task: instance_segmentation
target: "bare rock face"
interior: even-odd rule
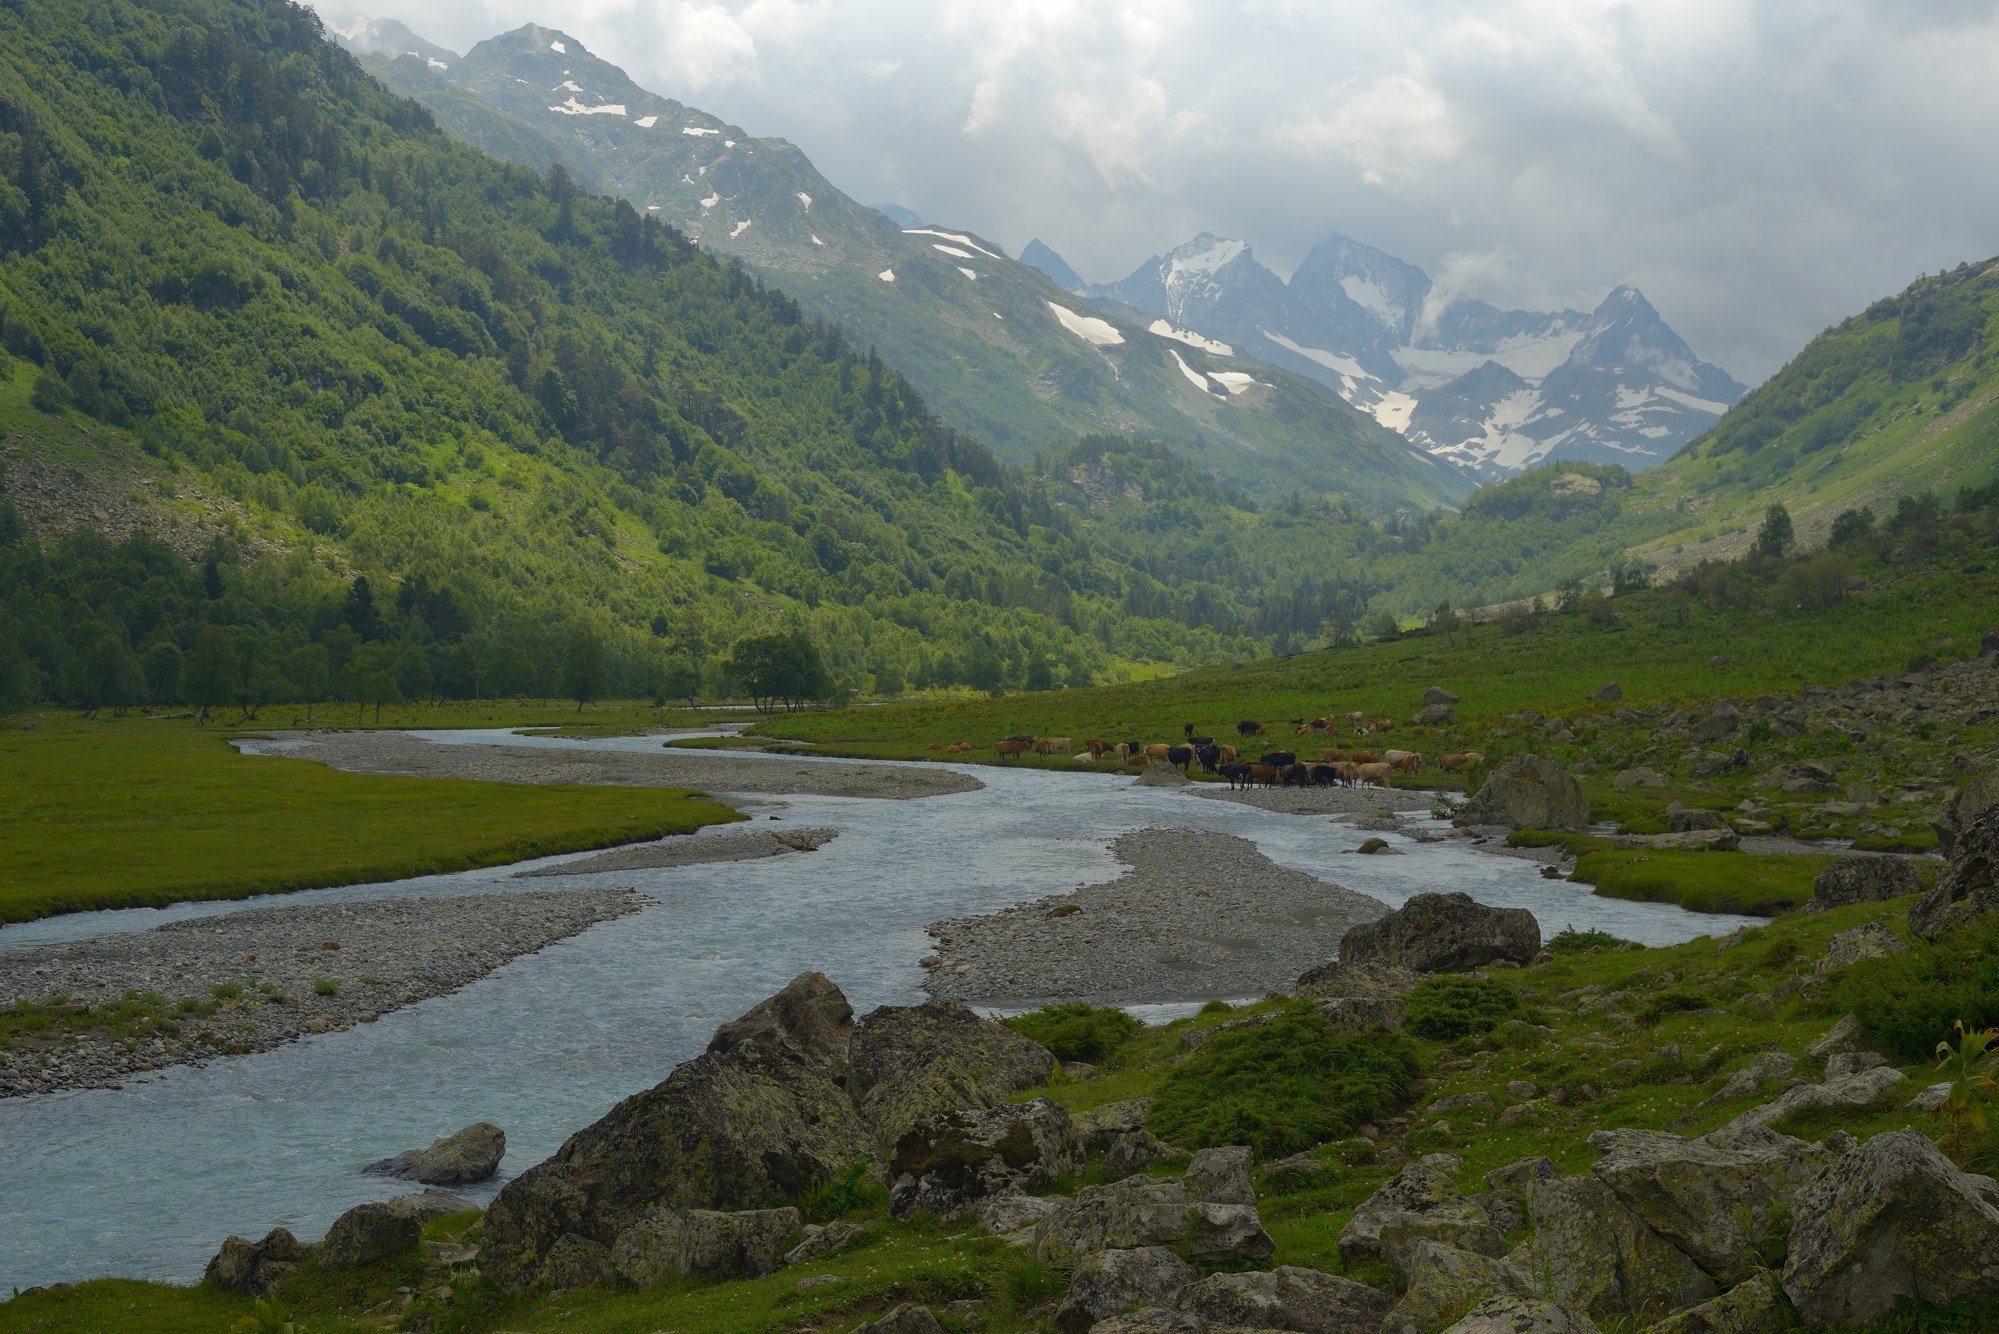
[[[1394,1299],[1380,1290],[1313,1269],[1283,1265],[1274,1271],[1214,1274],[1181,1290],[1173,1301],[1178,1310],[1216,1326],[1262,1330],[1302,1331],[1306,1334],[1338,1334],[1378,1330]]]
[[[1821,974],[1830,973],[1869,960],[1892,957],[1908,953],[1909,947],[1892,929],[1879,922],[1869,922],[1834,935],[1828,945],[1828,952],[1814,964],[1816,971]]]
[[[1960,1297],[1999,1297],[1999,1187],[1991,1179],[1962,1173],[1927,1137],[1909,1130],[1876,1135],[1840,1160],[1799,1195],[1782,1282],[1799,1315],[1814,1326],[1861,1323],[1882,1314],[1904,1295],[1944,1305]]]
[[[293,1274],[315,1248],[300,1242],[286,1229],[276,1228],[255,1244],[242,1237],[230,1236],[205,1268],[204,1282],[223,1291],[252,1296],[265,1296],[279,1283]]]
[[[1493,1258],[1504,1254],[1504,1240],[1481,1208],[1463,1194],[1453,1180],[1463,1163],[1451,1154],[1429,1155],[1405,1167],[1358,1207],[1339,1237],[1339,1248],[1346,1258],[1385,1258],[1403,1267],[1408,1249],[1419,1240],[1433,1240]]]
[[[1650,1327],[1653,1334],[1773,1334],[1791,1327],[1790,1320],[1783,1307],[1777,1281],[1769,1272],[1759,1272],[1723,1294],[1697,1306],[1676,1313]]]
[[[1385,1334],[1424,1334],[1443,1327],[1454,1314],[1470,1309],[1489,1296],[1502,1293],[1522,1297],[1532,1296],[1530,1276],[1506,1259],[1498,1259],[1429,1240],[1417,1240],[1406,1250],[1406,1290],[1380,1326]]]
[[[1880,901],[1919,893],[1922,882],[1913,866],[1900,858],[1854,856],[1835,861],[1818,874],[1814,881],[1813,894],[1805,905],[1805,912],[1816,912],[1854,904]]]
[[[1530,756],[1503,762],[1494,770],[1474,796],[1457,813],[1453,822],[1460,825],[1503,825],[1514,828],[1585,830],[1589,823],[1589,807],[1575,779],[1559,763]]]
[[[1162,1303],[1198,1277],[1192,1267],[1174,1251],[1158,1246],[1107,1250],[1087,1258],[1076,1266],[1067,1293],[1054,1318],[1055,1328],[1065,1334],[1081,1334],[1123,1310]]]
[[[418,1181],[428,1185],[462,1185],[487,1180],[494,1175],[505,1152],[505,1134],[497,1125],[481,1122],[439,1139],[426,1148],[407,1151],[369,1165],[364,1172]]]
[[[1542,1299],[1503,1294],[1487,1299],[1461,1319],[1444,1330],[1442,1334],[1598,1334],[1598,1326],[1589,1318]]]
[[[1292,989],[1293,995],[1315,999],[1358,999],[1399,1001],[1421,981],[1420,975],[1410,968],[1379,961],[1369,962],[1343,958],[1311,969],[1298,979]]]
[[[1999,822],[1999,803],[1980,810],[1954,836],[1949,860],[1934,889],[1918,900],[1909,911],[1910,930],[1925,940],[1934,941],[1949,932],[1968,926],[1999,910]]]
[[[360,1268],[388,1258],[415,1246],[422,1228],[414,1217],[383,1202],[371,1202],[355,1206],[335,1220],[320,1247],[320,1261],[324,1268],[337,1270]]]
[[[853,1010],[841,990],[820,972],[808,972],[793,979],[788,985],[741,1016],[719,1027],[706,1048],[710,1054],[721,1054],[749,1042],[789,1053],[808,1066],[822,1070],[833,1082],[844,1084],[848,1069],[848,1051],[853,1031]]]
[[[773,1271],[799,1234],[802,1220],[797,1209],[788,1208],[733,1212],[661,1209],[649,1210],[620,1232],[610,1252],[613,1266],[622,1281],[639,1287],[652,1286],[667,1277],[701,1274],[764,1275]]]
[[[1960,787],[1947,804],[1944,817],[1932,826],[1938,835],[1941,852],[1947,857],[1955,854],[1957,841],[1979,814],[1999,804],[1999,769],[1992,769],[1976,775]]]
[[[1151,1098],[1135,1098],[1107,1103],[1074,1115],[1073,1122],[1085,1148],[1091,1152],[1105,1152],[1123,1135],[1142,1130],[1151,1105]]]
[[[1119,1134],[1104,1153],[1101,1163],[1101,1171],[1105,1179],[1119,1179],[1137,1174],[1175,1153],[1172,1147],[1148,1131],[1141,1129]]]
[[[951,1219],[980,1199],[1048,1187],[1064,1175],[1081,1173],[1084,1153],[1066,1110],[1044,1097],[1027,1103],[955,1110],[923,1119],[898,1141],[890,1162],[891,1212],[900,1218],[920,1210]]]
[[[1005,1027],[982,1020],[965,1007],[950,1002],[934,1001],[916,1007],[881,1007],[858,1021],[850,1049],[852,1071],[848,1086],[883,1149],[888,1151],[923,1118],[963,1109],[996,1105],[1015,1092],[1044,1083],[1054,1074],[1056,1060],[1045,1047]]]
[[[857,1326],[853,1334],[945,1334],[943,1325],[928,1308],[911,1304],[906,1304],[895,1308],[879,1320]]]
[[[1251,1176],[1253,1153],[1249,1147],[1239,1145],[1204,1149],[1196,1153],[1183,1176],[1183,1183],[1191,1199],[1215,1203],[1253,1205],[1255,1200]]]
[[[1085,1187],[1034,1228],[1035,1253],[1046,1262],[1058,1265],[1074,1264],[1089,1255],[1108,1250],[1175,1245],[1185,1238],[1191,1202],[1181,1182],[1134,1176],[1125,1180]]]
[[[1508,1257],[1543,1282],[1543,1295],[1564,1307],[1602,1321],[1650,1320],[1716,1296],[1717,1285],[1699,1266],[1627,1209],[1610,1187],[1591,1177],[1561,1177],[1529,1186],[1528,1206],[1534,1229],[1533,1239]]]
[[[1503,961],[1527,964],[1540,952],[1540,925],[1526,909],[1500,909],[1478,904],[1464,893],[1420,894],[1386,916],[1350,929],[1340,941],[1341,959],[1350,964],[1392,964],[1421,973],[1474,968]]]

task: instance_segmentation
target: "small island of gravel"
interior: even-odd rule
[[[650,753],[504,744],[444,744],[398,732],[325,730],[273,733],[267,741],[246,744],[245,750],[309,759],[345,771],[544,785],[569,784],[690,788],[710,792],[785,795],[801,794],[890,799],[905,799],[974,791],[984,786],[977,778],[940,767],[815,760],[804,764],[767,757],[665,748]]]
[[[629,888],[505,893],[249,909],[179,921],[132,934],[0,952],[0,1003],[44,1008],[51,1027],[0,1052],[0,1098],[74,1088],[115,1087],[133,1074],[273,1048],[304,1035],[348,1028],[409,1004],[456,990],[513,960],[612,919],[637,911],[642,903]]]
[[[793,853],[816,851],[837,837],[838,830],[826,828],[775,831],[755,829],[700,836],[683,835],[615,849],[595,855],[515,873],[514,878],[557,877],[752,860]]]
[[[1333,957],[1345,931],[1388,912],[1380,901],[1269,861],[1251,842],[1231,835],[1182,829],[1147,829],[1124,834],[1112,844],[1113,853],[1132,869],[1120,878],[990,914],[935,923],[928,929],[938,942],[924,989],[935,998],[1007,1007],[1078,1001],[1121,1004],[1264,995]]]

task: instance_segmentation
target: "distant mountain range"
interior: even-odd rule
[[[1200,347],[1255,358],[1316,379],[1427,450],[1484,479],[1506,475],[1533,464],[1565,460],[1620,464],[1635,471],[1661,462],[1716,421],[1744,390],[1728,373],[1700,360],[1635,288],[1618,287],[1590,313],[1507,311],[1478,300],[1445,299],[1422,269],[1336,233],[1311,250],[1288,283],[1257,261],[1246,243],[1204,233],[1115,283],[1088,285],[1056,253],[1037,240],[1022,257],[1075,295],[1157,318],[1153,328]]]
[[[789,141],[757,137],[706,112],[646,90],[560,29],[529,25],[483,42],[461,57],[423,41],[399,24],[337,24],[334,35],[378,78],[426,104],[446,128],[497,155],[544,169],[559,160],[585,188],[625,198],[641,212],[676,227],[713,254],[735,257],[812,310],[836,321],[907,376],[945,421],[982,439],[1004,460],[1022,464],[1092,433],[1128,434],[1158,440],[1224,483],[1267,498],[1296,494],[1340,496],[1375,514],[1455,504],[1476,480],[1431,456],[1306,376],[1147,332],[1153,317],[1091,308],[971,230],[925,221],[896,205],[864,206],[838,189]]]

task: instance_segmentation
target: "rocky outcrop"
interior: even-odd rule
[[[943,1325],[928,1308],[912,1304],[897,1306],[879,1320],[857,1326],[852,1334],[945,1334]]]
[[[1959,1171],[1926,1136],[1902,1130],[1873,1137],[1840,1160],[1800,1193],[1781,1283],[1800,1316],[1814,1325],[1860,1323],[1885,1313],[1901,1295],[1945,1305],[1960,1297],[1999,1297],[1999,1184]]]
[[[620,1280],[644,1288],[670,1276],[711,1275],[763,1275],[773,1271],[799,1235],[802,1220],[796,1208],[733,1212],[665,1209],[648,1210],[619,1233],[611,1249],[611,1262]]]
[[[807,1066],[821,1071],[836,1084],[845,1084],[848,1069],[849,1051],[854,1026],[851,1006],[840,989],[822,973],[810,972],[793,979],[787,986],[738,1018],[719,1027],[706,1047],[709,1054],[723,1054],[750,1042],[794,1056]]]
[[[494,1175],[505,1152],[505,1136],[501,1127],[481,1121],[440,1139],[423,1149],[410,1150],[373,1163],[363,1170],[368,1173],[418,1181],[430,1185],[458,1185],[485,1181]]]
[[[1295,1266],[1283,1266],[1268,1272],[1214,1274],[1181,1290],[1173,1302],[1177,1309],[1213,1325],[1244,1329],[1302,1331],[1306,1334],[1347,1334],[1351,1331],[1378,1330],[1394,1299],[1377,1289],[1316,1270]]]
[[[1576,780],[1557,763],[1530,755],[1499,764],[1472,798],[1453,817],[1458,825],[1502,825],[1512,828],[1583,830],[1589,825],[1589,807]]]
[[[1066,1110],[1044,1097],[1027,1103],[955,1110],[923,1119],[898,1141],[890,1162],[891,1212],[900,1218],[920,1209],[950,1219],[981,1198],[1047,1188],[1064,1175],[1081,1173],[1084,1155]]]
[[[1823,1083],[1799,1085],[1786,1090],[1771,1102],[1742,1113],[1716,1133],[1719,1137],[1768,1127],[1802,1112],[1835,1110],[1870,1106],[1907,1078],[1900,1071],[1886,1065],[1844,1072],[1828,1069],[1828,1077]]]
[[[1171,1156],[1175,1150],[1150,1132],[1140,1129],[1117,1135],[1101,1158],[1101,1171],[1104,1179],[1120,1179],[1144,1171],[1155,1163]]]
[[[479,1212],[479,1207],[475,1202],[447,1192],[432,1190],[396,1196],[385,1202],[392,1212],[415,1219],[420,1228],[439,1219],[466,1212]]]
[[[1118,1137],[1143,1129],[1152,1101],[1149,1096],[1112,1102],[1075,1114],[1072,1123],[1086,1151],[1100,1153],[1108,1150]]]
[[[1674,1314],[1651,1326],[1651,1334],[1777,1334],[1794,1326],[1784,1308],[1776,1278],[1768,1272],[1760,1272],[1709,1301]]]
[[[227,1238],[205,1269],[204,1282],[223,1291],[252,1296],[266,1296],[277,1284],[290,1277],[315,1249],[298,1241],[287,1229],[277,1227],[256,1243],[235,1235]]]
[[[1190,1198],[1199,1201],[1221,1204],[1254,1205],[1255,1199],[1251,1177],[1253,1151],[1245,1145],[1203,1149],[1195,1154],[1183,1176],[1183,1184]]]
[[[1908,953],[1909,947],[1891,928],[1879,922],[1869,922],[1834,935],[1828,944],[1827,954],[1815,963],[1815,970],[1822,975],[1869,960],[1893,957]]]
[[[1502,1294],[1488,1299],[1476,1307],[1462,1319],[1447,1327],[1441,1334],[1597,1334],[1598,1326],[1591,1320],[1546,1300]]]
[[[923,1118],[962,1109],[993,1106],[1015,1092],[1044,1083],[1055,1073],[1056,1059],[1041,1045],[998,1024],[988,1023],[961,1005],[936,1000],[917,1007],[881,1007],[857,1022],[850,1049],[852,1075],[848,1085],[883,1150],[888,1151]]]
[[[1933,941],[1950,932],[1970,925],[1999,910],[1999,830],[1999,803],[1979,811],[1954,836],[1950,858],[1933,889],[1910,907],[1909,920],[1910,929],[1924,940]]]
[[[1561,1177],[1529,1187],[1528,1208],[1534,1231],[1533,1239],[1508,1257],[1541,1281],[1544,1297],[1601,1321],[1653,1318],[1708,1300],[1718,1291],[1714,1282],[1700,1267],[1629,1211],[1607,1185],[1592,1177]]]
[[[1112,1249],[1087,1257],[1075,1267],[1067,1294],[1054,1316],[1054,1326],[1065,1334],[1082,1334],[1106,1318],[1133,1308],[1160,1305],[1198,1277],[1192,1267],[1172,1250],[1155,1246],[1132,1249]]]
[[[838,1254],[862,1243],[870,1236],[867,1229],[856,1223],[837,1220],[826,1225],[806,1224],[800,1231],[798,1243],[783,1255],[782,1262],[786,1265],[803,1265]]]
[[[1453,1179],[1463,1162],[1453,1155],[1438,1154],[1426,1156],[1404,1168],[1358,1207],[1339,1237],[1339,1248],[1346,1259],[1383,1258],[1405,1268],[1408,1249],[1419,1240],[1432,1240],[1494,1258],[1505,1253],[1504,1241],[1483,1210],[1463,1194]]]
[[[1000,1195],[982,1200],[972,1207],[971,1217],[982,1230],[995,1235],[1007,1235],[1033,1228],[1044,1219],[1057,1212],[1066,1204],[1066,1200],[1050,1197],[1018,1195]]]
[[[422,1227],[410,1214],[391,1208],[386,1202],[370,1202],[353,1207],[336,1219],[319,1248],[319,1261],[325,1269],[336,1270],[360,1268],[394,1256],[416,1245]]]
[[[1832,1157],[1823,1147],[1767,1131],[1748,1133],[1720,1144],[1710,1140],[1690,1140],[1665,1132],[1626,1129],[1594,1133],[1589,1140],[1602,1153],[1592,1172],[1636,1218],[1713,1276],[1721,1279],[1752,1271],[1788,1229],[1796,1195]]]
[[[1376,961],[1366,962],[1343,958],[1314,968],[1299,977],[1292,987],[1293,995],[1314,999],[1374,999],[1399,1001],[1421,981],[1420,975],[1413,970],[1399,965]]]
[[[1947,804],[1943,816],[1932,826],[1938,835],[1940,851],[1947,857],[1955,854],[1957,841],[1982,812],[1999,805],[1999,769],[1990,769],[1973,777],[1958,788]]]
[[[1634,788],[1663,788],[1667,786],[1667,780],[1664,775],[1648,767],[1641,766],[1621,771],[1614,775],[1611,781],[1614,788],[1619,791],[1625,791]]]
[[[1157,1307],[1148,1307],[1124,1315],[1114,1316],[1092,1327],[1092,1334],[1211,1334],[1208,1322],[1193,1314]]]
[[[1913,865],[1898,857],[1876,856],[1853,856],[1834,861],[1815,877],[1812,894],[1805,904],[1805,912],[1815,912],[1862,903],[1875,902],[1916,894],[1921,891],[1922,882]]]
[[[1529,1276],[1511,1262],[1428,1240],[1415,1241],[1404,1255],[1405,1292],[1382,1323],[1383,1334],[1427,1334],[1446,1325],[1452,1317],[1499,1293],[1523,1297],[1533,1295]]]
[[[1413,726],[1439,726],[1451,724],[1455,721],[1454,706],[1447,701],[1426,705],[1410,718]]]
[[[1275,1249],[1253,1204],[1199,1199],[1186,1182],[1133,1176],[1117,1182],[1085,1187],[1036,1225],[1033,1236],[1036,1253],[1046,1262],[1067,1265],[1104,1250],[1180,1245],[1195,1259],[1263,1259]],[[1214,1190],[1218,1185],[1233,1194],[1227,1182],[1211,1172],[1195,1182],[1195,1190]]]
[[[1356,997],[1338,997],[1320,1001],[1314,1007],[1329,1023],[1335,1033],[1351,1035],[1374,1033],[1398,1033],[1404,1030],[1406,1019],[1404,1003],[1396,999]]]
[[[1351,928],[1341,940],[1341,960],[1350,963],[1386,963],[1421,972],[1469,969],[1503,961],[1527,964],[1540,952],[1540,927],[1531,913],[1523,909],[1500,909],[1478,904],[1464,893],[1417,894],[1400,908],[1375,921]]]

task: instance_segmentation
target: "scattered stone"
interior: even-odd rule
[[[899,1139],[890,1161],[891,1213],[902,1218],[919,1209],[949,1219],[980,1198],[1052,1186],[1061,1176],[1082,1172],[1084,1155],[1065,1109],[1045,1097],[1022,1104],[1003,1103],[993,1107],[960,1109],[923,1119]]]
[[[1612,777],[1612,785],[1616,790],[1625,791],[1636,787],[1651,788],[1663,788],[1667,786],[1667,778],[1655,770],[1642,766],[1621,771]]]
[[[1421,972],[1469,969],[1501,961],[1530,963],[1541,948],[1539,924],[1526,909],[1500,909],[1478,904],[1463,892],[1417,894],[1400,908],[1379,919],[1350,929],[1341,941],[1340,955],[1347,962],[1392,964]]]
[[[1781,1299],[1777,1280],[1768,1272],[1759,1272],[1728,1291],[1706,1302],[1671,1315],[1650,1327],[1651,1334],[1776,1334],[1791,1327]]]
[[[970,1216],[984,1231],[996,1235],[1008,1235],[1033,1227],[1058,1210],[1064,1202],[1056,1198],[1021,1195],[1001,1195],[982,1200],[973,1206]]]
[[[1092,1327],[1092,1334],[1209,1334],[1210,1327],[1206,1321],[1195,1315],[1156,1307],[1149,1307],[1124,1315],[1114,1316]]]
[[[1831,1157],[1821,1146],[1775,1134],[1744,1136],[1719,1144],[1661,1132],[1626,1129],[1593,1133],[1589,1142],[1602,1153],[1592,1172],[1636,1218],[1713,1276],[1745,1272],[1759,1265],[1766,1243],[1787,1228],[1795,1197]]]
[[[337,1270],[361,1268],[415,1247],[422,1227],[410,1214],[397,1211],[384,1202],[370,1202],[353,1207],[336,1219],[319,1248],[320,1263],[324,1268]]]
[[[1420,974],[1409,968],[1379,961],[1365,962],[1343,958],[1311,969],[1299,977],[1290,989],[1295,996],[1316,999],[1377,999],[1400,1000],[1421,981]]]
[[[1731,826],[1725,815],[1720,811],[1704,808],[1687,808],[1676,802],[1668,807],[1667,816],[1669,830],[1676,833],[1712,830],[1729,830]]]
[[[1880,922],[1870,922],[1836,934],[1829,943],[1827,954],[1816,962],[1815,968],[1818,973],[1825,974],[1869,960],[1893,957],[1908,953],[1909,946],[1890,928]]]
[[[475,1202],[447,1192],[435,1190],[427,1190],[394,1197],[384,1203],[394,1213],[414,1219],[421,1228],[441,1218],[468,1212],[479,1212],[480,1207]]]
[[[1880,1067],[1855,1073],[1829,1077],[1824,1083],[1801,1085],[1787,1090],[1772,1102],[1745,1112],[1726,1125],[1720,1133],[1731,1133],[1750,1128],[1764,1128],[1805,1111],[1835,1110],[1870,1106],[1907,1077],[1891,1067]]]
[[[1151,1098],[1143,1097],[1107,1103],[1073,1115],[1072,1124],[1084,1148],[1090,1152],[1106,1152],[1118,1136],[1143,1129],[1151,1104]]]
[[[452,1185],[473,1183],[490,1179],[495,1173],[505,1152],[505,1134],[498,1126],[481,1121],[435,1141],[425,1149],[407,1151],[371,1164],[363,1170],[367,1173],[414,1180],[431,1185]]]
[[[1262,1227],[1258,1213],[1253,1204],[1220,1203],[1196,1201],[1188,1212],[1187,1253],[1196,1259],[1213,1260],[1259,1260],[1268,1258],[1275,1249],[1273,1240]]]
[[[1462,1167],[1461,1158],[1433,1153],[1404,1168],[1357,1208],[1337,1242],[1344,1257],[1384,1258],[1401,1265],[1407,1247],[1420,1239],[1434,1240],[1488,1256],[1504,1255],[1504,1241],[1485,1214],[1459,1190],[1453,1178]]]
[[[1716,1285],[1696,1264],[1634,1215],[1605,1183],[1592,1177],[1558,1177],[1531,1187],[1527,1201],[1534,1230],[1533,1238],[1509,1257],[1542,1281],[1544,1296],[1598,1320],[1627,1320],[1697,1304],[1715,1295]]]
[[[1800,1193],[1781,1283],[1801,1318],[1820,1325],[1862,1323],[1883,1314],[1903,1295],[1945,1306],[1960,1297],[1999,1296],[1999,1206],[1991,1180],[1962,1173],[1927,1137],[1908,1130],[1875,1135],[1828,1169]]]
[[[1163,1303],[1198,1277],[1192,1267],[1176,1253],[1163,1247],[1154,1246],[1130,1249],[1110,1249],[1085,1258],[1075,1267],[1067,1294],[1054,1316],[1054,1327],[1065,1334],[1081,1334],[1108,1317],[1126,1309]]]
[[[1241,1329],[1305,1331],[1309,1334],[1334,1334],[1379,1328],[1394,1301],[1389,1295],[1371,1287],[1313,1269],[1296,1266],[1282,1266],[1269,1272],[1217,1273],[1181,1289],[1173,1303],[1182,1312],[1198,1316],[1215,1325]]]
[[[1860,1027],[1856,1014],[1848,1013],[1836,1022],[1832,1029],[1808,1045],[1804,1051],[1808,1059],[1824,1062],[1836,1053],[1858,1050]]]
[[[1245,1145],[1203,1149],[1195,1154],[1183,1177],[1183,1182],[1190,1199],[1221,1204],[1255,1204],[1255,1198],[1251,1180],[1252,1150]]]
[[[1585,830],[1589,823],[1589,806],[1574,778],[1557,763],[1531,756],[1505,761],[1493,771],[1475,796],[1452,817],[1458,825],[1496,824],[1517,828]]]
[[[1459,697],[1447,689],[1440,686],[1432,686],[1426,690],[1421,702],[1426,706],[1441,704],[1450,705],[1459,702]]]
[[[1340,997],[1317,1002],[1314,1008],[1329,1021],[1335,1031],[1344,1034],[1391,1033],[1403,1031],[1405,1020],[1404,1006],[1400,1000],[1384,998]]]
[[[1954,833],[1950,858],[1933,890],[1922,896],[1909,911],[1910,930],[1923,939],[1931,942],[1950,932],[1968,926],[1999,909],[1999,829],[1999,803],[1980,810]]]
[[[611,1262],[620,1279],[635,1286],[649,1287],[670,1276],[711,1275],[763,1275],[773,1272],[799,1236],[801,1219],[797,1208],[733,1211],[651,1209],[621,1231],[611,1249]]]
[[[1598,1328],[1589,1318],[1542,1299],[1503,1294],[1487,1299],[1460,1320],[1446,1328],[1441,1334],[1597,1334]]]
[[[1913,865],[1897,856],[1853,856],[1835,861],[1816,876],[1812,895],[1805,905],[1805,912],[1817,912],[1853,904],[1883,901],[1921,892],[1921,880]]]
[[[1135,782],[1135,786],[1148,787],[1184,787],[1189,785],[1191,780],[1168,762],[1154,762],[1147,765]]]
[[[943,1325],[929,1309],[920,1305],[906,1304],[895,1308],[879,1320],[857,1326],[852,1334],[945,1334]]]
[[[1108,1179],[1118,1179],[1142,1172],[1176,1152],[1173,1148],[1148,1131],[1141,1129],[1119,1135],[1104,1154],[1101,1165],[1102,1174]]]
[[[1379,837],[1371,837],[1350,851],[1355,854],[1366,855],[1404,855],[1398,850]]]
[[[1524,1297],[1533,1295],[1529,1276],[1510,1261],[1476,1253],[1422,1238],[1409,1245],[1402,1267],[1407,1280],[1406,1291],[1382,1322],[1383,1334],[1427,1334],[1446,1325],[1455,1316],[1498,1292]]]
[[[1450,702],[1425,705],[1411,719],[1412,724],[1418,726],[1444,726],[1455,722],[1454,707]]]
[[[869,1234],[865,1228],[855,1223],[837,1220],[826,1225],[804,1225],[798,1244],[783,1255],[783,1263],[788,1266],[798,1266],[844,1252],[864,1242]]]
[[[1719,1090],[1700,1105],[1706,1106],[1734,1100],[1758,1092],[1772,1083],[1788,1078],[1796,1067],[1796,1058],[1779,1050],[1759,1054],[1746,1066],[1730,1075]]]
[[[1605,684],[1589,694],[1592,700],[1604,702],[1614,702],[1623,698],[1623,692],[1621,687],[1617,682],[1613,681]]]
[[[1045,1263],[1071,1265],[1088,1255],[1111,1249],[1130,1249],[1179,1243],[1186,1235],[1191,1202],[1180,1182],[1135,1176],[1118,1182],[1084,1187],[1034,1227],[1035,1252]]]
[[[1887,1058],[1879,1053],[1870,1051],[1837,1053],[1827,1059],[1827,1079],[1835,1079],[1885,1067],[1890,1064]]]
[[[242,1237],[230,1236],[205,1268],[204,1282],[223,1291],[252,1296],[266,1296],[279,1283],[291,1276],[315,1248],[299,1242],[286,1228],[275,1228],[260,1241],[253,1243]]]

